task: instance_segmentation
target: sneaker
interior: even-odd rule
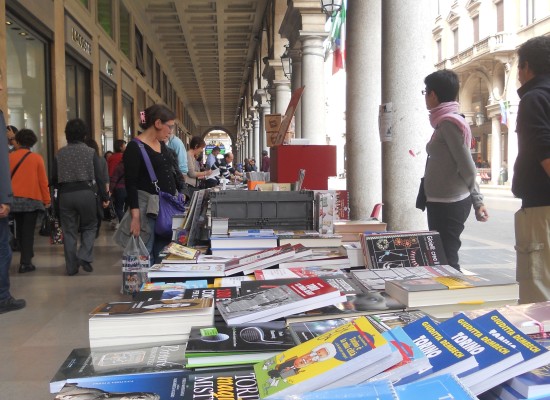
[[[26,301],[22,299],[16,299],[10,296],[9,298],[5,300],[0,302],[0,314],[21,309],[25,307],[26,305]]]

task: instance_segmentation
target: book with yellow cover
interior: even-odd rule
[[[268,398],[274,395],[279,397],[312,391],[332,384],[352,375],[356,377],[358,383],[367,379],[383,371],[386,367],[380,361],[391,355],[392,349],[379,331],[364,317],[360,317],[354,320],[259,363],[254,366],[261,398]],[[351,384],[347,379],[344,384]]]
[[[190,247],[184,246],[175,242],[171,242],[166,246],[165,250],[170,254],[190,260],[196,260],[200,253],[200,251]]]

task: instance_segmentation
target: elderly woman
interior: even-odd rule
[[[191,140],[189,146],[189,150],[187,151],[188,169],[187,175],[185,177],[186,183],[193,187],[199,187],[199,180],[203,180],[208,178],[210,171],[200,171],[200,169],[197,165],[196,161],[199,155],[203,152],[206,145],[205,141],[201,137],[195,136]]]
[[[460,271],[458,252],[461,245],[460,236],[473,205],[477,220],[483,222],[488,219],[488,212],[482,201],[483,197],[476,182],[476,169],[470,152],[471,140],[470,126],[459,112],[459,105],[456,101],[459,89],[459,81],[457,75],[449,70],[440,70],[429,75],[424,79],[425,87],[424,93],[426,106],[430,114],[430,122],[434,130],[431,138],[426,147],[428,158],[426,165],[424,180],[424,188],[426,196],[426,205],[429,229],[440,233],[448,264]]]
[[[162,237],[155,234],[155,218],[147,214],[148,202],[152,195],[157,195],[157,184],[161,191],[175,195],[177,191],[175,172],[172,166],[173,159],[165,143],[174,128],[175,121],[175,114],[163,105],[152,105],[144,111],[141,124],[140,125],[144,131],[128,144],[123,154],[123,158],[127,196],[127,201],[131,218],[128,234],[141,237],[146,246],[153,262],[157,258],[160,250],[170,242],[171,238]],[[158,180],[156,185],[152,182],[145,162],[139,144],[143,146]],[[120,229],[125,230],[124,216]]]
[[[9,157],[14,197],[11,209],[17,228],[17,239],[21,253],[18,273],[32,272],[36,269],[32,261],[34,254],[34,241],[36,222],[38,216],[45,208],[50,206],[50,195],[44,163],[42,156],[36,153],[32,153],[31,148],[37,143],[37,136],[32,130],[22,129],[15,134],[14,151],[10,153]]]
[[[100,162],[98,154],[84,142],[89,135],[89,131],[85,122],[80,119],[74,119],[67,122],[65,130],[67,145],[61,148],[57,154],[53,167],[52,183],[58,187],[60,220],[64,236],[64,248],[67,274],[71,276],[77,274],[80,266],[87,272],[92,272],[93,252],[98,221],[97,216],[97,197],[98,195],[104,208],[109,205],[109,197],[106,188],[107,183],[102,175]],[[80,247],[78,247],[78,236],[80,236]]]

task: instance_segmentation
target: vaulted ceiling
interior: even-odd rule
[[[243,91],[256,51],[268,0],[134,0],[133,7],[148,25],[147,37],[149,41],[154,40],[156,49],[160,48],[163,54],[154,54],[157,58],[164,59],[176,89],[187,110],[198,126],[230,126],[235,125],[236,114],[240,104]]]

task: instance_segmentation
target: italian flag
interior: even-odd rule
[[[342,1],[342,6],[335,18],[334,23],[332,29],[331,35],[333,43],[333,66],[332,71],[333,75],[341,69],[345,69],[346,50],[345,46],[346,26],[345,28],[346,16],[346,1]]]

